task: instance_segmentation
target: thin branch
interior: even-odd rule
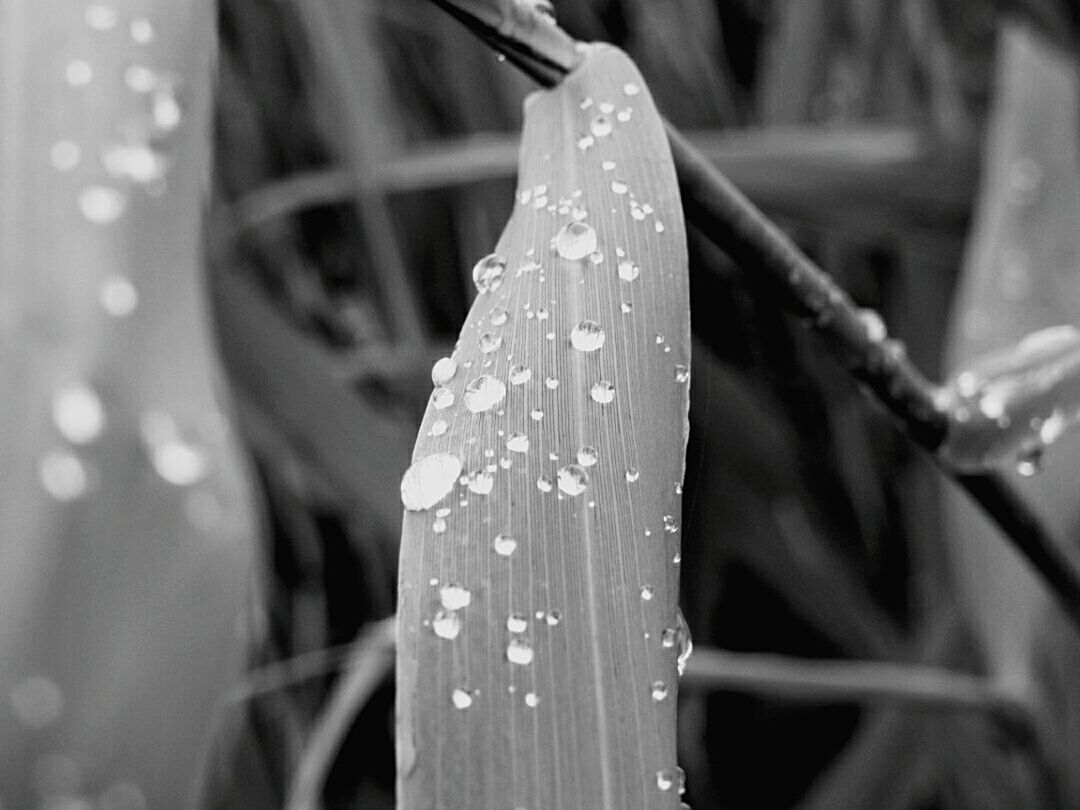
[[[890,338],[878,313],[858,309],[842,289],[795,246],[789,238],[731,184],[726,177],[668,123],[667,129],[687,219],[743,268],[753,273],[752,282],[767,288],[788,311],[806,319],[859,382],[896,417],[907,436],[931,453],[936,453],[948,435],[951,413],[940,404],[939,388],[928,381],[906,358],[903,344]],[[999,474],[962,475],[938,461],[942,469],[964,487],[1043,577],[1076,627],[1080,629],[1080,571],[1068,559],[1031,509]],[[431,0],[463,22],[542,85],[551,87],[577,64],[566,37],[552,34],[558,27],[543,20],[531,27],[520,23],[526,4],[513,0]],[[557,50],[545,51],[549,42],[557,42]]]

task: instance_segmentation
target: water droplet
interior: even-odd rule
[[[130,24],[129,33],[131,38],[135,43],[143,45],[148,44],[154,40],[155,36],[155,31],[151,22],[145,18],[140,17],[132,20]]]
[[[646,215],[642,208],[632,201],[631,202],[630,212],[632,218],[636,221],[642,221],[645,219]]]
[[[683,615],[681,609],[677,609],[677,624],[675,632],[678,645],[677,672],[680,677],[684,674],[685,669],[693,651],[693,644],[690,632]]]
[[[544,414],[543,409],[535,408],[530,411],[530,417],[535,421],[539,421],[543,419]]]
[[[531,708],[535,708],[539,704],[540,700],[539,696],[533,692],[528,692],[524,697],[524,701],[527,706]]]
[[[679,495],[683,494],[683,487],[682,483],[677,482],[674,486],[674,490],[675,494]]]
[[[545,308],[541,307],[536,310],[535,314],[536,320],[544,321],[549,319],[550,315],[549,311]]]
[[[113,317],[120,318],[131,314],[138,305],[138,292],[132,283],[125,277],[118,275],[110,275],[103,281],[99,290],[99,302],[106,313]]]
[[[625,123],[631,120],[633,109],[629,107],[619,111],[616,116],[617,120],[622,123]]]
[[[87,61],[80,59],[76,59],[67,63],[64,70],[65,79],[70,86],[75,87],[83,87],[90,83],[93,77],[93,70],[91,66]]]
[[[440,610],[436,612],[431,624],[433,631],[438,637],[449,640],[453,640],[459,635],[461,628],[461,623],[460,618],[456,611],[452,610]]]
[[[584,151],[590,148],[595,144],[595,138],[591,135],[584,135],[577,140],[577,145],[580,150]]]
[[[502,556],[509,556],[513,554],[517,546],[517,541],[511,536],[507,534],[497,534],[493,541],[493,547],[496,553]]]
[[[551,390],[553,390],[557,388],[559,384],[559,380],[555,377],[551,376],[546,377],[544,382],[546,387]]]
[[[684,383],[688,382],[690,374],[687,366],[683,365],[675,365],[675,378],[677,383]]]
[[[611,183],[611,189],[615,194],[622,195],[628,193],[628,186],[625,182],[618,180],[613,180]]]
[[[447,528],[447,524],[445,520],[441,518],[437,518],[434,522],[433,520],[432,529],[433,533],[438,534],[446,533],[445,532]]]
[[[597,251],[589,255],[590,261],[595,265],[600,265],[603,261],[604,257],[603,252]]]
[[[627,302],[623,302],[619,305],[623,314],[630,314],[632,310],[632,305]]]
[[[441,507],[435,511],[436,518],[445,518],[451,514],[451,509],[448,507]]]
[[[77,167],[81,160],[82,150],[78,143],[72,140],[64,139],[54,143],[50,150],[50,162],[55,169],[63,172],[70,171]]]
[[[506,624],[507,630],[513,633],[524,633],[527,628],[527,621],[526,617],[519,613],[511,613],[507,618]]]
[[[640,268],[634,263],[628,259],[624,259],[618,263],[617,269],[619,277],[624,281],[630,282],[635,280],[639,276]]]
[[[637,96],[640,92],[640,87],[636,83],[632,82],[627,82],[623,87],[623,91],[625,95],[630,96]]]
[[[599,104],[598,108],[601,113],[608,114],[612,113],[614,110],[614,104],[609,101],[604,101]]]
[[[507,659],[512,663],[520,665],[527,665],[531,663],[535,653],[527,640],[519,638],[512,638],[507,647],[506,654]]]
[[[671,771],[662,770],[657,771],[656,778],[657,787],[662,791],[668,791],[674,786],[674,776]]]
[[[583,493],[587,487],[588,483],[588,475],[580,466],[574,465],[569,465],[559,469],[557,475],[558,487],[560,491],[569,496],[577,496]]]
[[[573,221],[564,226],[557,234],[554,239],[554,246],[557,252],[562,258],[573,261],[582,259],[596,251],[598,242],[597,235],[594,229],[585,222]]]
[[[472,275],[475,286],[480,294],[484,294],[495,291],[501,284],[506,267],[506,261],[505,257],[492,253],[479,260],[474,267]]]
[[[672,558],[672,563],[676,565],[681,564],[682,558],[681,552],[676,552]]]
[[[606,160],[602,162],[601,166],[604,171],[613,171],[616,167],[615,161],[610,160]]]
[[[613,130],[613,122],[609,116],[603,114],[595,117],[590,123],[590,131],[595,137],[600,138],[609,136]]]
[[[168,133],[175,129],[181,122],[183,113],[176,95],[176,90],[172,85],[159,83],[154,89],[151,110],[151,118],[154,124],[160,132]]]
[[[658,680],[653,683],[651,687],[651,695],[653,700],[657,702],[664,700],[668,695],[668,688],[664,682]]]
[[[642,586],[640,593],[642,600],[647,601],[651,601],[654,596],[654,591],[652,587],[648,585]]]
[[[116,26],[118,19],[118,14],[114,8],[100,4],[91,4],[85,10],[84,15],[84,19],[87,25],[94,30],[103,31],[111,29]]]
[[[545,621],[548,626],[557,626],[561,621],[561,612],[557,610],[550,610],[545,615]]]
[[[443,607],[449,611],[455,611],[467,607],[471,601],[471,592],[459,584],[454,583],[443,586],[440,590],[440,600]]]
[[[429,432],[430,436],[435,437],[442,436],[447,432],[448,426],[447,421],[440,419],[433,423]]]
[[[672,515],[665,515],[663,518],[663,526],[665,531],[673,534],[678,532],[679,526],[674,516]]]
[[[662,645],[665,648],[670,648],[674,647],[678,639],[676,630],[672,628],[667,628],[663,630],[661,637]]]
[[[546,476],[540,476],[537,481],[537,486],[540,491],[547,493],[552,490],[552,483],[550,478]]]
[[[492,491],[494,483],[494,477],[491,473],[481,470],[475,470],[469,477],[467,487],[470,491],[476,494],[487,495]]]
[[[610,382],[605,380],[601,380],[593,384],[590,390],[590,396],[592,400],[600,404],[608,404],[612,402],[615,396],[615,386]]]
[[[576,457],[579,464],[583,467],[589,467],[595,465],[598,460],[598,452],[595,447],[589,446],[585,446],[578,450]]]
[[[54,422],[58,430],[66,439],[74,444],[87,444],[96,440],[103,431],[105,424],[105,413],[104,408],[96,392],[84,383],[75,383],[62,388],[54,395],[52,403],[52,413]]]
[[[455,399],[453,392],[448,388],[440,386],[433,391],[431,397],[431,402],[434,408],[440,410],[446,409],[452,405]]]
[[[402,502],[407,510],[415,511],[429,509],[450,492],[462,470],[462,463],[458,457],[444,453],[437,453],[425,457],[413,463],[404,474],[401,484]]]
[[[520,385],[530,380],[532,375],[531,369],[522,365],[513,365],[509,371],[509,380],[512,385]]]
[[[529,440],[527,435],[521,432],[513,432],[508,438],[506,442],[507,449],[513,452],[523,453],[528,451],[529,447]]]
[[[571,330],[570,337],[571,345],[579,351],[586,352],[596,351],[603,346],[606,336],[604,331],[597,322],[590,320],[582,320]]]
[[[473,702],[472,696],[465,690],[458,688],[453,690],[452,695],[452,701],[454,706],[459,710],[463,710],[471,706]]]
[[[519,190],[517,197],[520,204],[525,205],[529,202],[532,196],[532,189],[527,189]]]
[[[625,473],[626,482],[631,483],[635,482],[639,479],[640,475],[639,471],[635,468],[628,468]]]
[[[1044,451],[1042,447],[1035,447],[1022,452],[1017,461],[1016,469],[1019,474],[1024,477],[1031,477],[1041,472],[1043,465],[1043,461]]]
[[[547,196],[537,194],[533,201],[533,208],[538,210],[545,208],[548,204],[548,200]]]
[[[502,345],[502,337],[492,333],[484,333],[479,340],[480,349],[482,353],[490,353],[495,351]]]
[[[504,308],[495,308],[490,315],[490,321],[493,326],[501,326],[505,324],[509,317],[509,313]]]
[[[207,474],[209,467],[209,462],[204,451],[176,437],[161,442],[152,448],[151,459],[154,470],[165,481],[176,486],[189,486],[195,484]]]
[[[39,480],[50,496],[59,501],[72,501],[84,496],[89,486],[89,474],[86,467],[80,458],[73,453],[65,451],[49,451],[40,459],[38,467]]]
[[[108,173],[114,178],[126,179],[138,184],[146,185],[159,181],[165,176],[168,166],[166,157],[145,144],[114,144],[106,149],[102,155],[102,163]]]
[[[858,310],[858,317],[862,322],[868,339],[875,342],[884,340],[887,336],[887,328],[881,316],[873,309],[866,308]]]
[[[489,411],[505,398],[506,387],[503,382],[489,375],[482,375],[469,383],[466,387],[463,399],[466,407],[471,413],[479,413]]]
[[[458,368],[457,362],[451,357],[443,357],[434,363],[431,372],[431,377],[432,381],[435,386],[442,386],[452,380],[456,373]]]
[[[120,191],[111,187],[94,185],[86,187],[79,193],[77,202],[82,215],[91,223],[102,225],[110,224],[116,221],[125,213],[127,206],[127,197]]]

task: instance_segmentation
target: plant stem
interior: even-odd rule
[[[756,280],[771,291],[788,311],[808,320],[857,381],[863,384],[899,421],[906,435],[933,455],[941,446],[949,430],[949,412],[935,403],[936,388],[907,360],[903,344],[889,338],[878,314],[859,310],[842,290],[668,122],[667,130],[687,219],[740,266],[759,275]],[[554,25],[538,19],[533,25],[522,19],[524,5],[512,0],[431,0],[458,19],[543,86],[553,86],[580,61],[571,38]],[[1080,570],[1068,559],[1027,503],[1017,495],[999,473],[961,474],[938,460],[939,467],[967,491],[1042,576],[1076,627],[1080,630]]]

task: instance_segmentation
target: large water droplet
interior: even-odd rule
[[[475,286],[480,294],[492,292],[500,286],[506,269],[506,258],[497,254],[492,253],[479,260],[473,268],[473,278]]]
[[[668,695],[668,688],[664,682],[658,680],[653,683],[651,687],[651,695],[653,700],[657,702],[664,700]]]
[[[524,633],[527,628],[527,620],[525,616],[519,613],[512,613],[507,617],[506,628],[512,633]]]
[[[481,352],[487,354],[495,351],[502,345],[502,336],[491,333],[484,333],[479,340],[479,344]]]
[[[509,661],[515,664],[522,665],[527,665],[531,663],[535,653],[527,640],[519,638],[514,638],[509,642],[506,652],[506,656]]]
[[[450,357],[443,357],[434,363],[431,372],[431,377],[432,381],[435,386],[443,386],[451,380],[455,375],[458,368],[457,361]]]
[[[452,695],[452,702],[456,709],[463,710],[471,706],[473,702],[472,696],[465,690],[458,688],[453,690]]]
[[[517,546],[517,541],[511,535],[505,534],[497,534],[493,541],[493,547],[496,553],[502,556],[509,556],[513,554]]]
[[[555,249],[562,258],[574,261],[583,259],[597,250],[597,234],[591,226],[584,222],[572,221],[566,225],[559,231],[554,240]]]
[[[596,402],[600,404],[608,404],[612,402],[615,396],[615,387],[610,381],[602,380],[593,384],[590,390],[590,397]]]
[[[506,392],[506,386],[502,381],[489,375],[482,375],[469,383],[466,387],[463,399],[467,409],[474,414],[488,411],[504,399]]]
[[[862,322],[868,339],[875,342],[884,340],[887,336],[887,328],[882,318],[875,310],[866,308],[858,310],[858,317]]]
[[[595,465],[598,460],[598,452],[595,447],[589,446],[585,446],[578,450],[576,457],[579,464],[583,467],[587,467]]]
[[[514,432],[507,438],[506,445],[507,449],[513,452],[523,453],[528,451],[529,447],[529,439],[527,435],[521,432]]]
[[[449,640],[453,640],[459,635],[461,628],[461,623],[459,615],[454,610],[439,610],[435,615],[432,621],[432,627],[433,631],[438,637]]]
[[[523,365],[518,364],[511,367],[509,371],[509,380],[512,385],[520,385],[525,383],[531,379],[532,374],[531,369]]]
[[[574,465],[569,465],[559,469],[557,475],[558,488],[563,493],[570,496],[577,496],[583,493],[587,487],[588,483],[588,475],[580,466]]]
[[[634,280],[639,276],[640,268],[630,260],[624,259],[618,263],[618,274],[621,280],[629,282]]]
[[[609,115],[603,114],[594,117],[590,123],[590,131],[595,137],[600,138],[609,136],[613,130],[613,123]]]
[[[583,352],[590,352],[595,351],[602,347],[606,338],[605,332],[596,321],[589,320],[582,320],[571,330],[570,337],[571,345],[576,349]]]
[[[96,392],[86,384],[78,383],[61,388],[54,396],[52,404],[52,415],[57,428],[66,439],[74,444],[87,444],[96,440],[101,434],[105,425],[105,413],[104,408]]]
[[[428,509],[433,506],[451,491],[462,469],[462,462],[458,457],[445,453],[436,453],[418,460],[411,465],[405,473],[401,482],[401,491],[402,501],[406,509],[415,511]]]
[[[442,605],[446,610],[453,611],[461,609],[469,605],[471,601],[471,592],[459,584],[453,583],[443,586],[440,590],[440,600]]]

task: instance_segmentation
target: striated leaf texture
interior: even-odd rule
[[[494,252],[497,258],[479,266],[480,290],[451,361],[433,368],[433,378],[453,374],[432,396],[402,489],[405,512],[400,568],[398,670],[398,801],[401,808],[660,808],[680,805],[675,728],[680,494],[687,432],[690,339],[685,231],[674,170],[661,120],[634,63],[613,47],[591,46],[582,65],[557,88],[528,98],[514,211]]]

